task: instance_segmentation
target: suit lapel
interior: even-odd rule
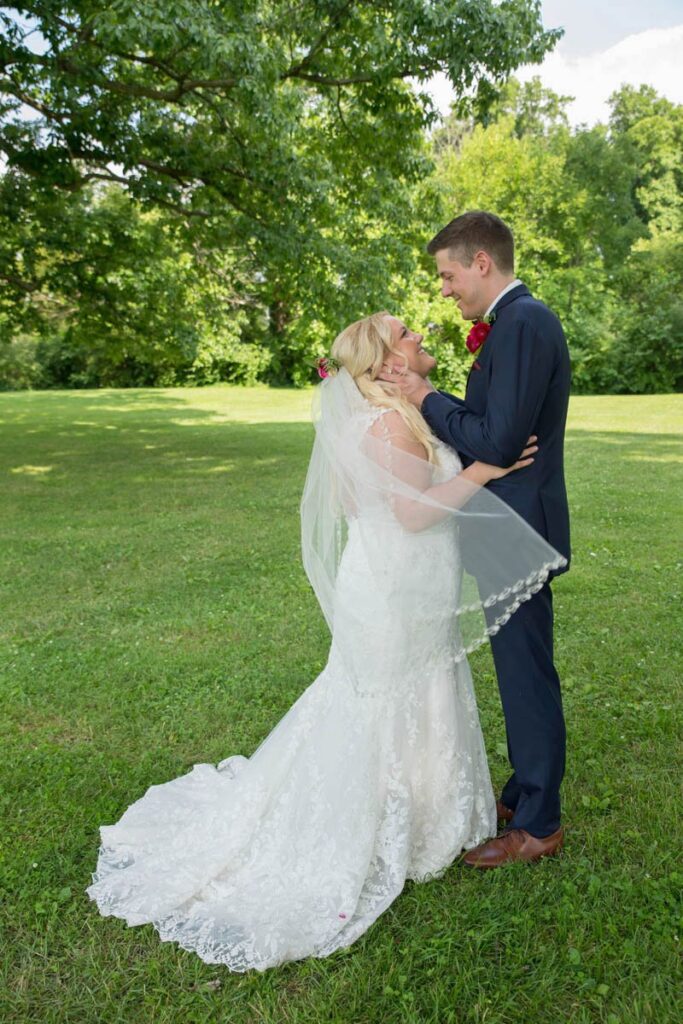
[[[499,313],[508,305],[517,299],[523,296],[530,296],[531,294],[528,288],[523,283],[508,292],[497,302],[492,311],[496,316],[489,335],[481,347],[475,354],[473,362],[468,373],[465,397],[467,402],[467,392],[473,382],[473,378],[475,374],[480,374],[485,372],[490,356],[489,352],[491,335],[496,328],[498,322],[497,318]],[[475,361],[479,363],[481,369],[475,370],[474,365]]]

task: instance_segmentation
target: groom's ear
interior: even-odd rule
[[[482,277],[492,272],[490,271],[496,267],[491,257],[486,251],[482,249],[476,252],[473,258],[473,263],[478,269]]]

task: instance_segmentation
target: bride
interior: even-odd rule
[[[523,469],[533,461],[535,437],[509,470],[476,462],[464,470],[455,452],[437,440],[397,387],[376,379],[383,369],[398,373],[409,367],[426,377],[436,362],[422,347],[422,338],[389,313],[379,313],[348,326],[335,340],[329,374],[317,390],[316,435],[301,506],[303,563],[331,630],[332,642],[327,665],[250,757],[232,756],[216,765],[198,764],[185,776],[149,788],[114,825],[102,827],[98,865],[88,892],[102,914],[121,917],[130,925],[152,923],[161,937],[235,971],[260,970],[308,956],[323,957],[354,942],[399,895],[407,878],[422,882],[444,871],[460,853],[496,833],[496,809],[466,654],[503,626],[522,600],[528,600],[563,558],[484,486],[492,478]]]

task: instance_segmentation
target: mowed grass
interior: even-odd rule
[[[329,637],[299,561],[298,505],[311,445],[310,392],[217,387],[204,389],[7,394],[0,396],[0,528],[2,536],[2,827],[3,922],[0,1018],[4,1024],[99,1022],[129,1024],[285,1024],[557,1024],[564,1021],[639,1024],[681,1021],[679,959],[681,869],[680,717],[681,484],[683,401],[675,396],[574,398],[571,407],[566,463],[573,517],[574,565],[555,585],[557,663],[563,678],[570,754],[564,792],[567,843],[561,858],[489,873],[469,872],[455,864],[441,880],[411,885],[357,944],[324,960],[307,960],[261,974],[234,975],[158,939],[152,927],[129,929],[119,920],[101,918],[84,893],[96,861],[99,825],[113,822],[147,787],[233,753],[250,754],[325,664]],[[507,776],[503,725],[489,652],[481,651],[471,659],[495,784]]]

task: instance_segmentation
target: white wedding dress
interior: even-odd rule
[[[454,659],[453,636],[459,559],[456,529],[451,518],[415,534],[387,521],[377,528],[350,516],[347,539],[336,580],[333,640],[327,665],[250,757],[232,756],[217,765],[198,764],[185,776],[151,788],[112,826],[102,827],[99,861],[88,892],[103,914],[121,917],[131,925],[152,923],[161,937],[235,971],[262,970],[289,960],[329,954],[357,939],[399,895],[407,878],[422,882],[444,871],[462,851],[496,833],[495,804],[467,659]],[[440,462],[447,475],[455,475],[461,466],[454,451],[435,441]],[[368,530],[371,544],[385,569],[380,573],[368,561]],[[396,614],[394,600],[415,612]],[[379,422],[383,411],[374,409],[370,421]]]

